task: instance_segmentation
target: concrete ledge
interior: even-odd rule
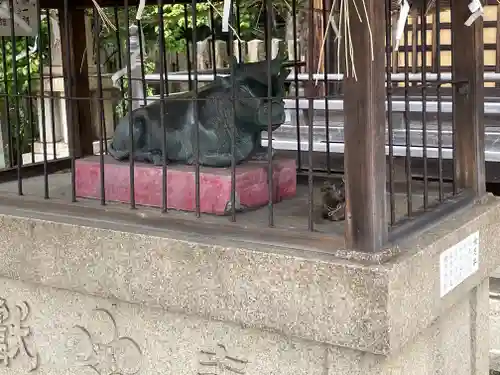
[[[67,291],[37,286],[0,278],[0,295],[4,298],[3,302],[14,312],[18,306],[29,313],[19,326],[32,332],[29,336],[24,337],[27,354],[21,346],[19,355],[13,358],[7,366],[0,366],[0,375],[26,375],[31,369],[36,374],[64,375],[117,374],[142,374],[155,375],[176,374],[188,375],[213,373],[214,367],[209,364],[217,361],[246,374],[307,375],[323,375],[327,350],[321,345],[231,325],[139,306],[111,300],[106,300]],[[16,316],[10,322],[16,323]],[[23,333],[14,332],[14,336]]]
[[[316,253],[304,252],[299,255],[279,252],[271,248],[258,251],[241,247],[206,244],[163,237],[161,233],[138,227],[134,232],[123,232],[116,228],[100,229],[92,227],[92,218],[62,218],[51,221],[32,218],[38,215],[17,212],[0,207],[0,246],[4,260],[0,265],[0,276],[101,297],[142,304],[167,310],[279,333],[290,336],[388,356],[397,352],[472,291],[498,265],[500,240],[497,234],[500,217],[500,205],[498,200],[491,198],[481,204],[465,209],[415,238],[398,245],[397,256],[381,265],[344,260]],[[480,255],[479,270],[442,299],[439,294],[439,254],[475,231],[480,232]]]

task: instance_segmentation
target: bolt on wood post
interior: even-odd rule
[[[347,200],[346,211],[346,244],[350,248],[368,252],[374,252],[380,249],[387,239],[388,227],[386,216],[386,171],[385,146],[385,2],[381,0],[365,0],[367,13],[361,12],[364,20],[361,24],[353,3],[349,1],[350,26],[357,80],[351,74],[344,79],[345,153],[346,195]],[[372,55],[368,22],[370,23],[373,46],[373,60]],[[353,71],[344,67],[344,72]]]
[[[458,0],[451,0],[452,38],[452,71],[454,86],[453,120],[456,144],[455,149],[456,160],[455,167],[455,175],[457,186],[462,189],[472,189],[479,197],[486,193],[485,181],[484,104],[484,56],[483,33],[483,20],[481,16],[469,27],[464,24],[470,15],[468,1]]]

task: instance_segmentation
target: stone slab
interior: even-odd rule
[[[424,232],[400,242],[394,250],[397,255],[381,263],[379,258],[372,263],[368,257],[361,261],[341,259],[324,253],[310,251],[286,250],[286,242],[280,247],[263,244],[257,248],[250,247],[248,242],[221,238],[214,232],[194,240],[192,227],[186,232],[169,231],[162,227],[152,227],[124,221],[112,222],[103,210],[96,210],[100,216],[83,215],[71,216],[65,213],[39,212],[0,207],[0,246],[2,253],[0,276],[53,287],[190,314],[320,342],[388,356],[399,351],[423,330],[461,301],[498,266],[500,239],[497,234],[500,221],[500,200],[491,198],[454,214]],[[440,295],[439,254],[476,231],[480,233],[479,270],[441,299]],[[44,207],[50,207],[50,202],[44,202]]]
[[[205,320],[198,317],[182,315],[116,301],[97,298],[63,290],[42,287],[0,278],[0,326],[9,336],[7,349],[20,351],[7,364],[2,363],[2,351],[0,351],[0,375],[24,375],[30,373],[48,375],[135,375],[164,375],[168,374],[183,375],[237,374],[256,375],[324,375],[326,349],[321,345],[225,323]],[[22,338],[25,342],[27,350],[16,340]],[[9,316],[5,315],[7,307],[10,312]]]
[[[267,204],[269,200],[268,172],[267,163],[259,162],[249,162],[236,167],[236,210],[257,208]],[[200,211],[204,213],[223,215],[230,212],[231,197],[231,168],[215,168],[201,167],[200,172]],[[178,165],[169,165],[167,169],[167,207],[175,210],[196,211],[196,190],[194,166]],[[134,172],[135,190],[135,202],[140,205],[158,207],[162,207],[162,187],[163,171],[161,167],[143,163],[136,163]],[[130,166],[128,162],[119,162],[107,155],[104,159],[104,175],[105,197],[107,201],[130,202]],[[100,199],[101,195],[101,164],[98,155],[76,160],[76,193],[78,197]],[[296,195],[296,164],[294,159],[275,159],[273,163],[273,203]]]
[[[0,278],[0,331],[9,335],[6,349],[19,350],[16,355],[12,355],[8,364],[0,360],[0,375],[22,375],[30,373],[41,375],[131,375],[135,374],[160,375],[168,374],[185,375],[391,375],[471,375],[488,375],[488,362],[478,357],[487,353],[487,348],[480,347],[484,341],[484,329],[478,329],[475,316],[481,316],[486,323],[487,316],[474,314],[478,310],[488,310],[487,280],[422,331],[398,352],[388,357],[351,349],[282,336],[278,334],[166,311],[68,291]],[[18,346],[21,337],[24,345]]]

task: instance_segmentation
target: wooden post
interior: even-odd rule
[[[462,0],[452,0],[451,4],[452,34],[452,74],[454,83],[454,101],[453,112],[455,137],[456,141],[455,148],[456,159],[455,168],[455,174],[458,188],[472,188],[479,197],[486,193],[485,180],[484,109],[484,56],[483,33],[483,20],[481,16],[469,27],[464,24],[470,15],[467,3]]]
[[[370,23],[373,39],[373,49],[374,57],[372,61],[369,30],[365,16],[362,24],[351,1],[350,20],[355,64],[357,75],[357,82],[351,75],[344,80],[345,97],[344,102],[345,123],[344,128],[345,139],[346,207],[346,242],[348,247],[368,252],[378,251],[387,239],[388,225],[386,218],[386,170],[385,147],[385,1],[375,0],[365,0],[368,19]]]
[[[91,96],[89,87],[88,66],[86,51],[85,19],[84,10],[70,6],[68,10],[68,18],[66,21],[63,8],[59,10],[59,17],[61,28],[62,46],[63,54],[63,67],[65,83],[66,107],[69,141],[71,146],[70,149],[74,150],[76,157],[81,157],[93,154],[93,131],[90,100]],[[67,38],[69,38],[69,49],[68,42]]]

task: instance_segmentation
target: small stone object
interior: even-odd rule
[[[321,206],[319,207],[319,211],[321,218],[325,220],[336,221],[340,221],[345,220],[345,184],[343,179],[339,186],[327,180],[324,185],[321,189]]]

